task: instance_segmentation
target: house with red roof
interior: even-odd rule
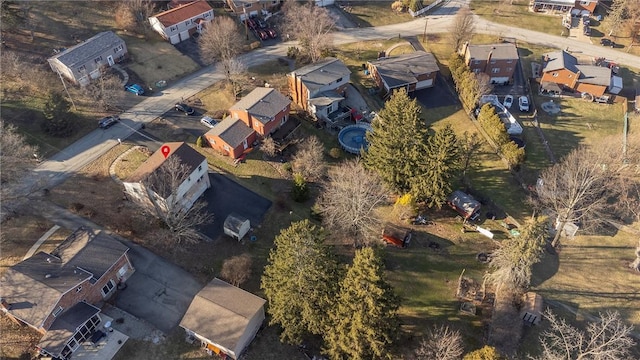
[[[212,7],[205,1],[194,1],[160,13],[148,18],[153,29],[172,44],[176,44],[189,38],[195,33],[201,33],[207,23],[211,22],[214,16]]]

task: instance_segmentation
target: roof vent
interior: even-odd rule
[[[51,278],[53,276],[50,274],[46,274],[45,277],[47,279]]]
[[[46,261],[49,263],[51,263],[51,258],[46,258]]]

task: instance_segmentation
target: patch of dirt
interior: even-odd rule
[[[6,314],[0,314],[0,329],[2,329],[2,336],[0,336],[0,359],[31,359],[36,357],[37,353],[35,349],[36,344],[39,342],[42,335],[28,326],[19,324],[13,321]]]

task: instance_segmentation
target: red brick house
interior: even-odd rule
[[[111,297],[115,292],[117,286],[125,282],[133,273],[134,269],[127,255],[129,248],[114,238],[102,232],[96,233],[89,229],[79,228],[50,253],[39,252],[8,269],[2,278],[1,310],[15,321],[28,325],[44,335],[38,346],[42,352],[57,358],[67,359],[86,340],[90,337],[100,322],[100,310],[96,305]]]
[[[242,120],[231,117],[228,117],[208,131],[204,136],[211,146],[219,152],[232,158],[237,159],[250,149],[250,147],[257,139],[256,131],[247,126]]]
[[[275,131],[288,120],[289,116],[291,101],[278,91],[272,88],[268,88],[258,87],[251,92],[235,104],[229,110],[231,118],[239,119],[249,127],[256,131],[258,135],[263,137],[272,133]]]
[[[189,38],[196,33],[201,33],[207,23],[211,22],[214,17],[213,8],[205,1],[194,1],[187,4],[182,5],[157,14],[148,19],[153,29],[172,44],[176,44]]]
[[[464,59],[465,64],[476,74],[483,73],[488,75],[492,84],[509,84],[513,79],[513,77],[519,57],[515,44],[511,43],[506,43],[479,45],[471,45],[465,42],[460,52]]]
[[[561,90],[566,91],[590,94],[595,97],[600,97],[604,94],[611,82],[611,71],[608,67],[589,65],[580,65],[574,56],[563,50],[554,52],[548,53],[543,56],[543,64],[541,82],[541,88],[550,88],[550,85],[555,86]]]
[[[280,6],[283,1],[281,0],[226,0],[227,4],[234,13],[240,17],[240,20],[244,20],[245,15],[252,16],[262,15],[263,11],[273,12]]]
[[[375,61],[371,61],[367,63],[370,74],[375,80],[378,86],[385,89],[387,94],[390,94],[393,90],[401,88],[406,88],[408,93],[425,88],[433,87],[439,70],[436,59],[433,54],[422,51],[415,52],[394,57],[382,58]]]

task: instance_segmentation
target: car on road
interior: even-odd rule
[[[519,110],[522,112],[528,112],[529,110],[529,102],[527,96],[520,96],[519,99]]]
[[[98,122],[99,128],[106,129],[114,125],[118,122],[120,121],[120,119],[118,115],[111,115],[103,118]]]
[[[268,28],[265,30],[269,36],[273,39],[274,39],[278,36],[276,31],[275,30],[271,28]]]
[[[140,85],[136,84],[127,84],[129,85],[125,85],[125,90],[139,96],[144,94],[144,90]]]
[[[605,38],[603,38],[600,40],[600,44],[603,46],[608,46],[612,48],[616,47],[615,46],[615,43],[609,39]]]
[[[195,112],[195,110],[186,104],[184,103],[176,103],[175,106],[175,110],[185,113],[187,115],[193,115]]]
[[[504,100],[503,103],[504,107],[508,109],[510,109],[513,103],[514,98],[513,97],[512,95],[506,95]]]
[[[212,128],[220,122],[208,116],[205,116],[201,118],[200,123],[210,128]]]

